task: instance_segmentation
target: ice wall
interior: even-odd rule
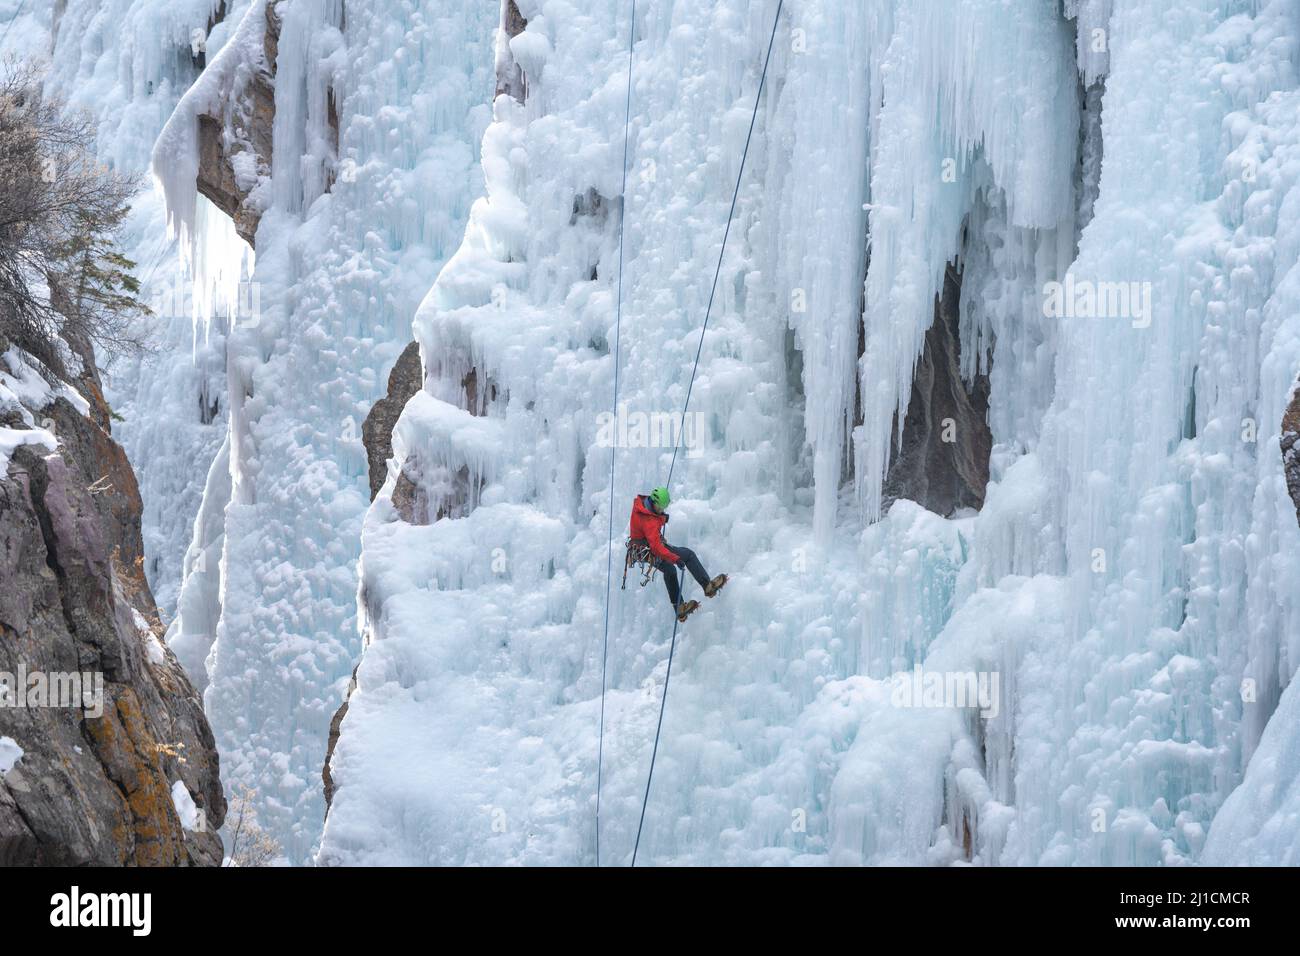
[[[462,231],[470,197],[482,189],[477,157],[491,94],[491,33],[499,12],[494,4],[423,9],[412,3],[355,4],[344,23],[341,4],[279,3],[285,21],[277,111],[274,212],[260,245],[269,258],[259,268],[227,219],[194,192],[193,118],[238,79],[251,42],[260,42],[266,7],[260,0],[111,0],[107,3],[73,1],[24,12],[5,39],[50,48],[50,89],[94,116],[104,160],[126,171],[147,173],[152,153],[168,202],[147,179],[128,223],[127,245],[154,311],[150,353],[113,364],[105,385],[120,422],[114,425],[139,474],[145,506],[146,568],[166,617],[176,614],[168,639],[200,688],[209,685],[208,667],[232,678],[220,704],[209,699],[229,785],[257,788],[263,823],[280,839],[291,862],[303,861],[324,819],[319,782],[327,725],[356,651],[354,570],[359,517],[366,504],[360,424],[408,336],[410,315]],[[0,7],[0,24],[18,8]]]
[[[1246,784],[1217,822],[1248,858],[1280,858],[1292,809],[1288,733],[1269,721],[1294,668],[1295,609],[1284,585],[1300,546],[1277,455],[1278,419],[1297,364],[1287,323],[1286,94],[1295,84],[1292,3],[951,2],[920,5],[787,3],[693,397],[702,439],[677,465],[670,537],[734,576],[726,592],[692,618],[681,635],[640,860],[683,863],[1186,863],[1199,859],[1212,821],[1255,752]],[[415,319],[427,380],[398,423],[396,464],[363,525],[361,610],[367,643],[332,768],[337,788],[318,860],[324,863],[595,863],[595,787],[607,527],[620,539],[632,495],[664,480],[673,442],[620,431],[612,517],[601,413],[611,409],[618,227],[626,245],[619,397],[632,417],[680,410],[774,5],[641,3],[633,26],[626,4],[519,3],[527,28],[507,44],[523,71],[526,97],[498,96],[482,148],[486,193]],[[962,268],[962,369],[991,371],[992,482],[983,512],[945,520],[904,501],[879,515],[891,440],[946,266]],[[663,681],[671,622],[662,590],[617,589],[611,602],[601,863],[629,861]],[[997,707],[901,706],[894,694],[914,668],[998,677]],[[619,196],[626,41],[634,27],[632,155],[626,195]],[[1066,314],[1043,312],[1054,282],[1095,292]],[[1094,293],[1137,283],[1119,312]],[[432,524],[411,516],[410,497],[423,495]]]
[[[932,319],[946,264],[961,257],[963,223],[977,227],[990,218],[972,215],[977,201],[997,206],[1002,243],[1029,248],[1040,283],[1060,275],[1071,257],[1076,201],[1073,185],[1079,126],[1077,80],[1072,54],[1072,32],[1055,3],[1045,0],[1008,5],[972,0],[956,3],[900,4],[892,39],[882,58],[883,102],[871,156],[870,267],[866,275],[865,312],[866,347],[860,366],[863,426],[855,435],[858,489],[868,518],[879,516],[893,420],[905,416],[913,367]],[[968,278],[979,296],[988,272],[978,268]],[[995,299],[991,310],[999,314],[1015,308],[1016,300]]]
[[[1297,321],[1300,244],[1296,156],[1300,140],[1296,119],[1294,7],[1272,3],[1255,23],[1239,21],[1224,26],[1224,33],[1241,44],[1249,31],[1253,45],[1267,50],[1224,69],[1225,87],[1237,92],[1223,130],[1229,151],[1218,167],[1221,187],[1197,249],[1204,264],[1194,281],[1196,313],[1204,325],[1197,382],[1199,438],[1221,453],[1192,458],[1198,536],[1209,539],[1196,553],[1199,582],[1192,605],[1197,619],[1198,650],[1232,661],[1222,691],[1242,717],[1234,742],[1247,766],[1244,779],[1214,819],[1202,859],[1211,864],[1296,865],[1300,796],[1296,710],[1300,697],[1294,677],[1300,653],[1294,581],[1300,540],[1293,507],[1277,464],[1282,415],[1300,368],[1300,325]],[[1257,102],[1253,96],[1271,87],[1278,91]],[[1224,599],[1214,602],[1216,583]]]
[[[127,451],[140,482],[143,502],[142,531],[146,554],[145,570],[165,621],[174,615],[181,578],[181,563],[202,494],[204,476],[225,432],[224,335],[239,304],[239,280],[251,262],[247,249],[220,216],[204,215],[202,225],[206,239],[200,259],[189,256],[168,235],[163,202],[147,172],[155,141],[179,101],[211,57],[218,55],[248,6],[248,0],[221,3],[216,0],[111,0],[104,2],[73,1],[38,5],[49,19],[48,90],[93,117],[100,158],[118,170],[141,177],[141,188],[126,224],[124,245],[142,284],[142,298],[153,309],[143,336],[150,348],[144,355],[104,356],[106,397],[121,420],[114,422],[114,434]]]
[[[643,5],[636,24],[631,174],[619,203],[627,9],[613,2],[579,15],[562,4],[520,6],[529,26],[511,45],[529,53],[526,102],[499,96],[483,146],[487,193],[475,206],[462,247],[443,270],[415,320],[428,380],[399,423],[398,459],[455,479],[430,484],[431,514],[476,504],[465,517],[418,527],[399,519],[394,475],[367,515],[361,581],[369,642],[332,767],[338,785],[319,859],[323,862],[594,862],[595,759],[609,478],[597,421],[612,391],[612,319],[619,213],[625,216],[626,263],[620,399],[632,415],[672,417],[683,400],[775,5]],[[876,78],[894,16],[795,3],[786,7],[691,405],[703,418],[677,466],[670,539],[697,547],[710,569],[734,574],[725,600],[709,604],[685,628],[643,850],[647,859],[685,862],[926,861],[943,814],[943,768],[961,728],[950,713],[890,711],[888,684],[866,669],[887,624],[864,618],[863,574],[881,582],[874,608],[908,608],[938,631],[964,550],[956,524],[902,509],[862,548],[851,501],[835,522],[852,401],[865,250],[866,153]],[[630,858],[671,625],[661,587],[620,591],[612,600],[603,847],[610,864]],[[673,442],[626,436],[618,450],[614,520],[620,540],[633,494],[664,480]],[[879,549],[910,556],[941,582],[916,594],[881,565]],[[858,727],[883,712],[896,733],[859,740]],[[472,404],[463,384],[469,370],[497,389],[487,402],[480,383]],[[886,775],[868,795],[848,781]]]
[[[3,0],[0,5],[0,53],[6,56],[29,55],[48,57],[50,47],[53,7],[48,4],[30,4],[23,0]]]
[[[676,470],[670,537],[734,578],[681,634],[640,860],[651,863],[1294,863],[1296,579],[1300,540],[1278,457],[1279,418],[1298,369],[1294,164],[1297,12],[1294,0],[830,3],[790,0],[785,6]],[[194,241],[169,242],[159,199],[142,197],[130,228],[141,267],[193,284],[198,303],[169,313],[161,355],[115,369],[109,393],[143,487],[151,581],[179,609],[170,642],[190,670],[201,669],[228,785],[255,788],[259,814],[294,863],[592,863],[607,531],[620,541],[632,497],[665,479],[775,4],[638,2],[627,193],[620,193],[629,4],[524,0],[511,12],[494,3],[282,2],[274,161],[254,260],[190,188],[192,117],[224,73],[221,54],[262,3],[234,3],[209,31],[212,2],[68,2],[60,19],[23,14],[14,35],[53,38],[52,86],[95,111],[106,159],[141,170],[169,116],[168,209]],[[991,482],[982,512],[944,519],[903,500],[880,514],[889,450],[946,267],[960,267],[963,373],[990,372]],[[672,624],[661,587],[618,589],[611,600],[601,863],[630,859]],[[368,511],[360,426],[403,344],[411,315],[427,379],[398,424],[388,482]],[[897,692],[916,671],[998,675],[999,707],[900,706]],[[614,515],[607,513],[618,228],[626,239]],[[362,660],[332,767],[337,788],[323,838],[319,774],[328,723],[358,654]],[[1045,290],[1056,281],[1082,291],[1078,311],[1044,315]],[[248,269],[260,296],[255,317],[229,308]],[[189,42],[198,24],[207,32],[202,65]]]
[[[1119,313],[1103,311],[1058,324],[1052,401],[1036,449],[1010,465],[979,521],[971,564],[963,571],[958,612],[937,641],[947,662],[985,660],[999,652],[1019,695],[1009,739],[988,748],[988,764],[1010,769],[986,805],[1015,804],[1018,817],[979,848],[980,857],[1005,862],[1119,864],[1181,863],[1198,859],[1212,818],[1235,784],[1290,672],[1273,671],[1297,625],[1293,602],[1277,585],[1277,572],[1294,562],[1297,530],[1282,486],[1277,443],[1282,404],[1296,366],[1289,338],[1274,319],[1274,244],[1285,245],[1282,221],[1263,198],[1242,205],[1257,178],[1241,168],[1240,143],[1253,115],[1295,82],[1290,4],[1125,5],[1111,16],[1101,123],[1104,155],[1096,203],[1069,271],[1078,283],[1133,282],[1147,301]],[[1025,602],[1038,602],[1039,631],[977,651],[971,637]],[[1043,571],[1057,582],[1057,601],[1041,602]],[[975,601],[988,602],[978,619],[968,616]],[[1008,573],[1039,574],[1017,583]]]
[[[360,425],[406,342],[415,305],[462,234],[470,196],[478,190],[477,153],[491,91],[491,34],[497,11],[489,6],[454,11],[403,2],[347,4],[287,1],[274,8],[280,24],[275,75],[274,153],[251,281],[259,296],[258,314],[235,322],[228,339],[229,435],[211,473],[188,555],[179,622],[171,641],[191,666],[206,658],[206,707],[216,734],[227,788],[253,790],[259,821],[282,845],[286,861],[300,864],[312,851],[325,814],[320,778],[328,728],[360,646],[356,623],[356,561],[368,492]],[[218,59],[177,108],[161,144],[174,143],[183,167],[193,168],[194,120],[241,70],[239,64]],[[185,232],[193,201],[193,183],[176,174],[168,184],[169,208]],[[248,14],[248,48],[259,49],[263,4],[254,2]]]

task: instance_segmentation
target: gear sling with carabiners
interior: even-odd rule
[[[644,587],[653,580],[658,568],[656,561],[647,542],[641,539],[633,539],[629,538],[626,543],[625,562],[622,585],[621,589],[626,590],[628,571],[633,567],[638,565],[641,569],[641,586]]]

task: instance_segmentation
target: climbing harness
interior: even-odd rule
[[[626,590],[628,571],[634,567],[639,567],[641,571],[641,586],[644,587],[652,581],[658,568],[657,563],[647,543],[643,540],[629,538],[626,543],[625,554],[625,563],[621,590]]]
[[[758,111],[762,96],[784,0],[778,0],[759,84],[738,172],[694,362],[682,411],[665,488],[670,486],[681,437],[714,300]],[[612,445],[610,472],[610,528],[607,549],[607,576],[604,647],[602,661],[602,681],[596,824],[597,865],[599,866],[599,850],[601,769],[600,763],[603,759],[603,737],[609,614],[609,597],[612,584],[612,552],[614,501],[614,449]],[[667,695],[680,620],[674,619],[663,691],[631,864],[635,865],[644,823],[666,706]],[[623,264],[623,220],[619,228],[619,270],[616,315],[615,344],[614,407],[617,411],[619,381],[618,356],[621,315]],[[630,114],[633,37],[635,28],[635,0],[633,0],[628,52],[628,80],[625,122],[623,177],[624,197],[626,193],[628,134]]]

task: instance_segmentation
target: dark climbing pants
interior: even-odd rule
[[[688,548],[670,545],[670,550],[677,554],[696,581],[703,587],[711,580],[694,551]],[[676,567],[670,562],[661,558],[656,558],[656,565],[661,572],[672,604],[676,608],[681,599],[681,590]]]

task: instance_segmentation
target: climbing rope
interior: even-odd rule
[[[685,420],[715,296],[728,238],[734,215],[747,157],[764,86],[783,2],[778,0],[767,51],[743,152],[720,250],[692,371],[688,384],[688,388],[679,423],[668,477],[664,487],[670,487]]]
[[[21,15],[27,0],[21,0],[14,15],[7,24],[3,35],[0,35],[0,50],[2,50],[8,38],[8,35],[13,25]]]
[[[623,239],[627,205],[627,169],[632,81],[633,47],[635,33],[636,1],[632,0],[628,50],[628,72],[625,108],[625,126],[623,150],[622,185],[623,208],[619,228],[618,269],[614,350],[613,414],[616,420],[618,411],[622,292],[624,264],[624,244]],[[600,867],[600,814],[603,768],[603,734],[604,730],[610,599],[612,584],[612,551],[615,501],[614,494],[615,465],[617,442],[611,442],[610,455],[610,471],[609,532],[607,546],[607,583],[605,600],[604,631],[602,646],[602,678],[598,752],[598,776],[595,831],[596,866]]]
[[[778,0],[770,37],[731,203],[698,345],[678,428],[668,478],[664,487],[670,486],[685,419],[716,291],[742,178],[764,86],[783,2]],[[635,866],[636,858],[642,833],[663,721],[677,633],[680,621],[675,618],[672,634],[660,710],[631,865]],[[612,511],[611,507],[611,536],[612,532]]]

